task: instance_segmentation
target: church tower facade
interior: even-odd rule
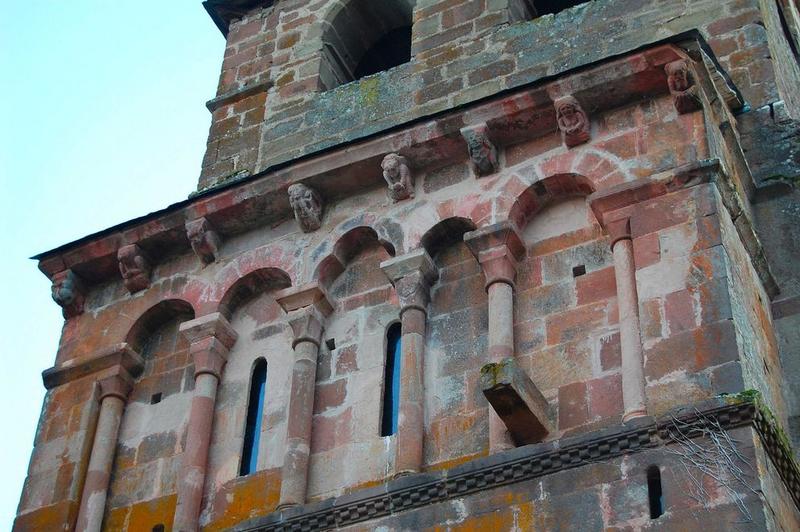
[[[14,529],[99,531],[296,530],[597,530],[616,529],[795,530],[800,528],[800,469],[793,450],[800,442],[800,250],[800,54],[800,12],[794,0],[379,0],[206,0],[203,5],[227,41],[217,95],[206,104],[213,118],[197,189],[187,200],[36,256],[66,319],[54,365],[43,372],[46,397]]]

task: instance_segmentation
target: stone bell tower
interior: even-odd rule
[[[800,308],[798,178],[800,174],[800,14],[793,0],[571,0],[207,0],[202,4],[227,42],[217,94],[206,103],[212,120],[197,189],[181,203],[35,256],[66,319],[54,365],[42,373],[46,396],[14,530],[594,530],[621,529],[792,530],[800,528],[800,472],[794,450],[800,442]]]

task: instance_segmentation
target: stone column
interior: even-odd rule
[[[424,420],[424,378],[423,374],[427,313],[431,286],[438,277],[438,272],[432,260],[425,250],[421,249],[383,262],[380,266],[396,288],[400,304],[401,332],[401,362],[398,419],[396,443],[395,475],[401,475],[420,472],[423,461]]]
[[[105,509],[107,495],[120,425],[125,405],[133,384],[133,379],[129,370],[137,372],[143,367],[140,357],[124,344],[119,344],[112,355],[118,360],[116,364],[101,371],[97,376],[100,394],[100,407],[77,519],[76,530],[84,532],[88,531],[97,532],[101,530]]]
[[[237,339],[237,334],[224,316],[219,313],[213,313],[181,324],[180,331],[190,343],[190,352],[195,368],[195,384],[187,428],[186,443],[183,455],[177,490],[177,500],[173,528],[181,532],[197,530],[206,471],[209,445],[212,434],[212,427],[218,383],[230,349]]]
[[[646,415],[646,405],[643,352],[640,330],[638,297],[636,284],[633,248],[629,217],[606,223],[606,228],[612,239],[611,247],[614,261],[619,314],[623,403],[624,407],[623,422]]]
[[[485,285],[488,296],[488,363],[496,363],[514,356],[514,303],[513,294],[517,263],[525,255],[525,246],[515,229],[507,222],[502,222],[465,234],[464,241],[480,263],[485,277]],[[489,444],[490,454],[513,448],[514,444],[505,424],[497,414],[494,409],[490,407],[489,430]]]
[[[286,441],[286,452],[282,469],[282,479],[279,509],[304,504],[306,497],[316,379],[317,359],[326,317],[332,312],[332,308],[325,294],[317,284],[313,283],[302,287],[292,287],[276,293],[275,298],[288,315],[288,320],[294,334],[293,344],[294,360],[288,411],[288,423]]]

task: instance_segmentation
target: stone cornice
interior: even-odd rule
[[[253,532],[300,530],[325,530],[338,528],[502,486],[522,482],[561,471],[669,444],[676,421],[680,422],[683,434],[698,438],[702,431],[686,430],[692,427],[720,428],[727,430],[743,426],[753,426],[796,503],[800,508],[800,473],[790,451],[780,444],[774,424],[752,401],[728,401],[723,397],[676,410],[661,418],[644,417],[628,424],[549,442],[521,447],[469,462],[447,470],[422,473],[392,480],[382,485],[357,491],[343,496],[284,510],[240,524],[235,530]]]
[[[630,102],[667,93],[666,77],[663,70],[666,63],[685,56],[681,49],[671,44],[663,44],[566,73],[556,80],[548,80],[531,87],[517,89],[514,93],[494,96],[468,106],[406,124],[392,130],[373,133],[373,137],[341,145],[327,152],[309,155],[226,186],[199,193],[192,198],[168,208],[38,255],[39,267],[49,278],[66,269],[71,269],[86,283],[87,287],[119,277],[116,254],[120,247],[135,244],[151,259],[154,267],[166,257],[188,252],[190,248],[185,229],[186,222],[204,217],[222,238],[288,219],[292,214],[286,192],[290,185],[300,182],[312,186],[324,198],[345,197],[370,185],[383,186],[380,163],[388,153],[400,153],[420,169],[466,160],[468,150],[460,132],[462,128],[477,124],[485,124],[493,143],[499,148],[552,133],[556,128],[553,101],[567,92],[578,96],[599,95],[592,100],[594,115]],[[359,181],[351,179],[354,174],[360,175]],[[373,168],[375,172],[364,172],[364,168]]]
[[[42,376],[45,388],[51,389],[92,374],[102,376],[113,368],[120,368],[132,376],[136,376],[143,370],[143,362],[139,354],[134,351],[127,343],[119,343],[100,350],[88,357],[70,360],[59,366],[55,366],[42,372]]]

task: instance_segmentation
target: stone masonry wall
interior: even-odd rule
[[[171,526],[194,380],[187,340],[177,331],[183,321],[220,311],[238,334],[219,382],[200,524],[212,531],[273,512],[279,501],[293,363],[292,332],[274,294],[277,289],[320,283],[334,308],[324,325],[318,357],[307,498],[316,502],[385,482],[395,474],[396,438],[379,436],[387,327],[399,320],[399,296],[379,266],[384,260],[424,248],[439,270],[427,308],[424,369],[424,471],[447,468],[489,454],[489,406],[478,385],[478,371],[487,361],[488,305],[482,269],[462,239],[464,232],[508,221],[519,231],[527,252],[518,265],[514,299],[514,348],[519,365],[545,397],[556,428],[549,440],[619,424],[622,413],[620,323],[611,239],[591,200],[599,194],[664,188],[657,194],[612,208],[612,215],[629,215],[641,325],[648,414],[659,414],[685,403],[756,387],[782,422],[787,414],[780,396],[782,372],[767,293],[715,184],[721,170],[708,161],[728,139],[710,131],[705,109],[679,115],[669,94],[659,57],[682,52],[637,53],[601,75],[608,84],[623,76],[635,97],[611,99],[584,85],[579,99],[590,121],[588,142],[568,149],[552,120],[552,99],[567,93],[579,74],[545,86],[548,93],[507,94],[480,108],[471,103],[694,28],[701,30],[751,107],[771,106],[779,98],[756,0],[661,2],[595,0],[556,15],[516,22],[505,0],[420,0],[414,5],[413,62],[322,93],[318,78],[322,23],[344,4],[339,0],[286,0],[232,24],[217,98],[211,102],[212,126],[199,189],[203,191],[304,155],[284,175],[264,177],[234,201],[263,193],[262,209],[287,213],[284,188],[310,165],[320,170],[307,183],[325,192],[321,228],[305,233],[291,216],[255,224],[265,214],[250,206],[223,237],[213,261],[202,263],[186,244],[182,210],[172,214],[181,223],[149,248],[170,250],[156,258],[147,288],[131,294],[119,280],[106,278],[88,287],[83,312],[67,319],[56,359],[56,369],[69,370],[108,346],[127,342],[146,360],[123,413],[106,513],[106,527],[136,529]],[[635,527],[647,525],[643,470],[654,463],[664,468],[669,525],[679,530],[704,509],[690,499],[688,482],[674,455],[661,449],[553,475],[520,489],[500,488],[487,496],[475,495],[370,525],[414,529],[529,526],[545,529],[577,523],[603,527]],[[80,376],[48,391],[15,529],[53,528],[75,519],[97,419],[97,389],[92,376]],[[413,197],[396,203],[388,198],[379,163],[388,146],[414,147],[419,130],[381,145],[362,159],[356,143],[334,152],[334,146],[445,111],[425,126],[432,140],[409,165],[415,181]],[[509,115],[533,97],[539,118],[502,131],[496,171],[479,177],[457,130],[502,107]],[[251,371],[259,356],[267,360],[267,393],[256,473],[238,477]],[[711,522],[723,530],[742,515],[730,492],[711,491]],[[754,492],[741,490],[757,529],[794,520],[785,506],[766,518]],[[752,133],[766,117],[762,111],[740,115],[737,124],[751,152],[761,139]],[[737,429],[747,459],[768,470],[749,429]],[[210,191],[191,214],[223,218]],[[685,168],[713,168],[712,175],[694,182]],[[132,228],[119,236],[120,243],[141,236]],[[182,238],[183,248],[169,247],[168,239]],[[774,478],[769,492],[783,496]]]
[[[746,530],[768,530],[768,524],[778,523],[791,529],[798,521],[798,512],[786,509],[781,517],[770,515],[757,494],[758,485],[757,468],[761,469],[765,456],[754,449],[757,439],[750,428],[732,430],[730,435],[736,442],[742,460],[736,463],[745,471],[744,484],[724,475],[719,483],[710,479],[706,486],[707,493],[701,496],[690,475],[697,475],[690,462],[683,462],[670,447],[664,447],[617,459],[608,460],[553,474],[542,478],[480,492],[475,494],[343,528],[350,532],[376,530],[396,531],[405,530],[464,532],[474,530],[579,530],[644,529],[654,526],[660,530],[686,530],[696,528],[700,519],[704,530],[713,531]],[[657,465],[661,473],[665,513],[656,520],[650,520],[646,469]],[[699,442],[700,448],[708,448],[709,442]]]
[[[280,2],[264,13],[255,13],[232,25],[218,94],[272,80],[257,161],[253,165],[252,150],[257,144],[247,144],[247,158],[240,163],[232,161],[233,145],[240,142],[239,133],[222,140],[213,124],[198,190],[202,190],[247,173],[256,173],[282,162],[489,96],[500,91],[532,83],[598,60],[637,49],[643,45],[698,28],[753,108],[779,100],[767,40],[756,0],[700,0],[651,4],[634,0],[594,0],[553,15],[510,24],[506,1],[470,0],[418,0],[414,8],[413,60],[394,69],[320,93],[318,79],[323,21],[329,21],[340,8],[340,0]],[[229,104],[215,112],[214,122],[220,117],[228,123],[250,121],[238,112],[224,109],[231,106],[250,109],[249,103]],[[223,154],[230,143],[232,154]]]

